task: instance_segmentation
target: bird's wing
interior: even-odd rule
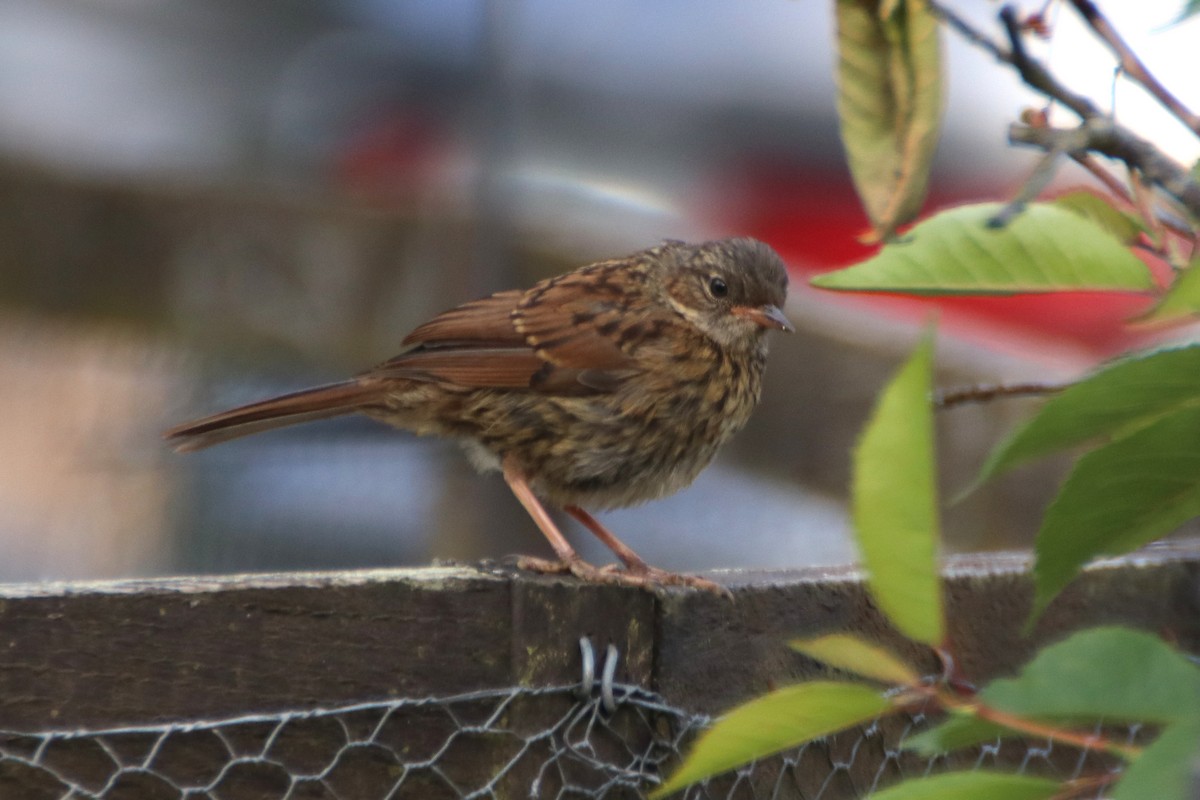
[[[622,347],[621,334],[637,311],[640,285],[621,284],[614,276],[613,262],[602,263],[542,282],[526,292],[513,313],[513,325],[538,354],[556,367],[601,372],[623,373],[635,367],[636,362]]]
[[[513,325],[512,313],[525,294],[523,290],[509,290],[467,303],[439,314],[410,332],[403,341],[402,345],[420,347],[425,349],[442,348],[492,346],[500,348],[509,347],[527,347],[526,342]]]
[[[635,370],[635,361],[622,350],[613,335],[618,329],[623,308],[604,292],[596,293],[581,273],[572,273],[542,282],[528,291],[507,291],[449,310],[417,328],[403,342],[413,348],[364,374],[372,377],[440,381],[467,387],[525,389],[550,394],[578,395],[612,391]]]

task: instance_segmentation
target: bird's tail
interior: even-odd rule
[[[378,387],[355,379],[311,388],[243,406],[183,424],[164,432],[164,438],[179,452],[187,452],[201,449],[239,437],[279,427],[356,412],[367,406],[378,397]]]

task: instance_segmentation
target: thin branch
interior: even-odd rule
[[[980,385],[939,390],[934,395],[934,406],[939,409],[946,409],[965,404],[988,402],[999,398],[1040,396],[1057,393],[1066,388],[1070,384],[1056,384],[1035,382],[1008,384]]]
[[[1003,208],[987,221],[989,228],[1003,228],[1024,210],[1028,203],[1033,202],[1037,197],[1049,184],[1053,178],[1064,152],[1062,148],[1048,150],[1044,153],[1029,176],[1023,183],[1015,197]]]
[[[1119,34],[1092,0],[1070,0],[1072,6],[1118,59],[1122,71],[1140,84],[1187,127],[1200,137],[1200,117],[1189,109],[1163,85],[1155,77]]]
[[[1010,40],[1012,51],[1006,50],[977,29],[968,21],[937,0],[928,0],[929,8],[934,14],[971,43],[986,51],[999,61],[1014,67],[1026,84],[1045,96],[1061,103],[1074,111],[1083,119],[1102,114],[1086,97],[1071,91],[1057,81],[1044,66],[1025,51],[1020,35],[1020,25],[1014,9],[1009,5],[1001,9],[1000,16]]]
[[[1117,179],[1088,154],[1070,154],[1074,160],[1107,188],[1110,192],[1133,207],[1133,201],[1127,188]]]
[[[1200,185],[1185,168],[1163,154],[1151,143],[1104,117],[1093,117],[1077,128],[1061,129],[1013,124],[1009,129],[1009,143],[1031,145],[1046,151],[1060,149],[1072,154],[1093,151],[1123,162],[1140,173],[1150,183],[1159,187],[1177,201],[1195,217],[1200,217]]]
[[[928,5],[930,9],[937,17],[959,33],[964,39],[988,52],[999,61],[1012,65],[1012,56],[951,9],[943,6],[936,0],[929,0]]]
[[[980,704],[974,707],[974,716],[981,720],[993,723],[1030,736],[1044,738],[1071,745],[1084,750],[1103,750],[1129,760],[1135,759],[1143,752],[1141,747],[1123,744],[1097,734],[1085,733],[1058,728],[1053,725],[1029,719]]]
[[[1141,747],[1119,742],[1100,733],[1087,733],[1067,728],[1057,727],[1053,724],[1026,718],[1020,715],[999,710],[980,701],[977,696],[972,698],[962,698],[934,686],[913,688],[914,694],[928,698],[946,710],[974,717],[1031,737],[1043,738],[1085,750],[1099,750],[1113,754],[1128,760],[1136,759],[1144,751]]]
[[[1200,184],[1182,167],[1163,154],[1153,145],[1120,126],[1102,112],[1087,98],[1073,92],[1057,81],[1045,66],[1028,54],[1024,47],[1020,23],[1015,8],[1005,5],[999,15],[1009,39],[1011,50],[1007,51],[979,31],[970,23],[936,0],[928,0],[932,12],[970,42],[990,53],[999,61],[1015,68],[1024,83],[1044,96],[1073,110],[1085,123],[1076,129],[1064,130],[1038,126],[1015,125],[1010,128],[1009,139],[1012,143],[1036,146],[1049,153],[1061,151],[1080,161],[1090,150],[1124,162],[1142,174],[1148,182],[1161,188],[1195,216],[1200,218]],[[1045,178],[1039,171],[1034,175],[1039,179]]]
[[[1086,120],[1103,114],[1087,97],[1074,93],[1059,82],[1042,63],[1027,54],[1024,48],[1020,23],[1015,8],[1006,4],[999,12],[999,16],[1009,38],[1011,49],[1009,62],[1016,68],[1023,81],[1029,86],[1047,97],[1060,103],[1075,112],[1081,119]]]
[[[1052,796],[1051,800],[1068,800],[1079,797],[1101,797],[1106,796],[1104,792],[1106,788],[1120,779],[1122,773],[1118,771],[1107,771],[1094,775],[1085,775],[1065,781],[1060,792]]]

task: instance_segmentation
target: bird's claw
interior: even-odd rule
[[[560,560],[545,559],[531,556],[521,556],[516,559],[516,564],[519,569],[543,574],[566,574],[572,572],[570,563]]]
[[[728,588],[707,579],[692,575],[672,572],[643,564],[634,565],[624,568],[616,564],[598,567],[580,559],[570,561],[552,560],[533,557],[520,557],[516,563],[519,568],[543,574],[572,574],[585,582],[606,585],[615,585],[654,590],[668,586],[674,586],[698,589],[731,599],[734,595]]]
[[[702,590],[729,599],[733,599],[733,594],[727,587],[710,580],[694,575],[683,573],[677,573],[646,565],[639,568],[618,569],[615,565],[611,565],[616,573],[637,581],[642,585],[651,587],[666,586],[678,586]]]

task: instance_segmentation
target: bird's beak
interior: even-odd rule
[[[734,315],[751,321],[765,328],[775,328],[789,333],[794,332],[794,328],[781,309],[774,305],[769,304],[757,307],[745,306],[735,306],[731,310]]]

